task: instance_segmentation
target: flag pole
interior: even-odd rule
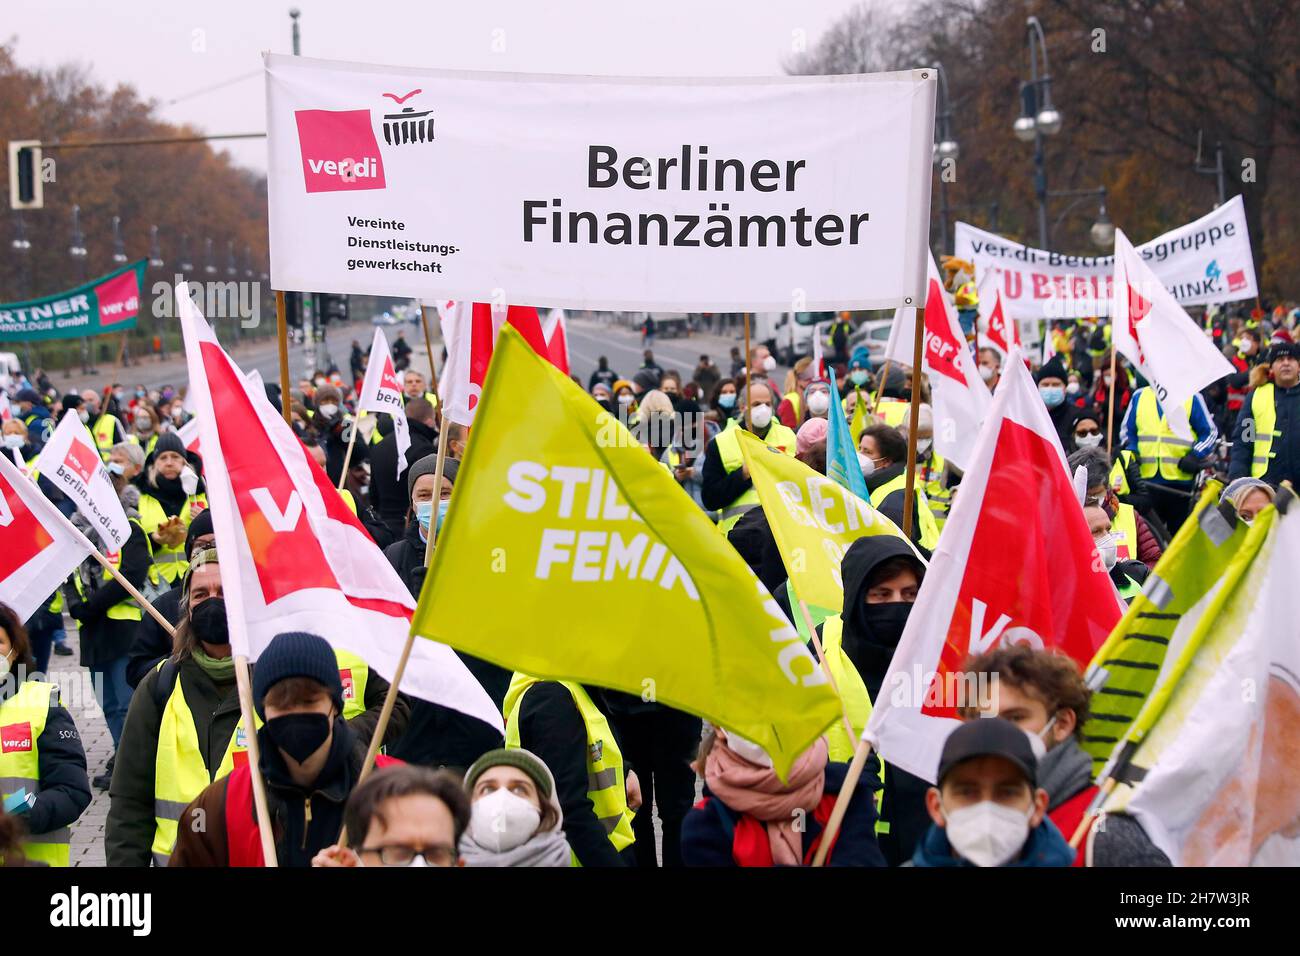
[[[1110,380],[1108,388],[1108,411],[1106,424],[1107,454],[1109,459],[1112,450],[1114,410],[1117,368],[1117,359],[1112,336],[1112,342],[1110,368]]]
[[[871,751],[871,744],[864,738],[860,738],[857,744],[853,759],[847,772],[826,827],[822,834],[817,852],[812,863],[812,867],[822,867],[837,835],[850,800],[855,790]]]
[[[431,337],[428,316],[427,307],[421,304],[421,321],[430,371],[429,390],[435,395],[438,391],[434,357],[431,345]]]
[[[750,350],[750,315],[747,311],[743,315],[744,330],[745,368],[746,372],[745,387],[745,428],[752,431],[752,421],[750,413],[750,386],[752,379],[753,369],[750,367],[752,363],[752,356]]]
[[[351,427],[351,432],[347,447],[338,485],[338,490],[342,490],[345,483],[354,447],[357,432],[359,428],[359,422],[366,412],[361,409],[353,421]]]
[[[903,534],[910,540],[914,524],[917,444],[917,433],[919,424],[925,307],[916,309],[916,317],[913,353],[913,377],[908,435],[908,449],[905,492],[903,507]]]
[[[441,484],[443,477],[446,458],[449,420],[444,417],[439,433],[434,478],[434,503],[440,501],[441,493]],[[424,558],[424,565],[426,569],[431,565],[431,558],[436,541],[437,529],[436,516],[431,518]]]
[[[806,603],[801,599],[796,600],[812,641],[819,661],[832,689],[840,700],[843,720],[850,742],[857,736],[847,712],[847,704],[837,685],[836,681],[830,668],[821,642],[818,636]]]
[[[891,360],[887,357],[882,367],[875,397],[872,406],[872,413],[874,416],[883,396],[883,390],[888,377],[891,365]]]
[[[70,520],[60,512],[60,517],[68,528],[90,550],[91,554],[98,562],[130,595],[142,608],[150,614],[169,636],[175,637],[175,627],[141,594],[100,551],[81,530],[76,527]]]
[[[241,715],[248,742],[248,763],[252,785],[254,802],[265,867],[278,867],[273,828],[267,800],[264,782],[260,768],[260,748],[257,736],[248,659],[246,655],[235,655],[236,684],[240,702]]]
[[[285,303],[285,292],[276,290],[275,296],[276,306],[282,412],[286,424],[292,425],[290,402],[290,379],[288,355],[286,308]]]

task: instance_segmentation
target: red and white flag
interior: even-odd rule
[[[380,674],[392,678],[405,643],[415,603],[397,574],[295,434],[261,392],[255,391],[220,345],[181,284],[177,291],[190,383],[198,404],[207,490],[222,567],[223,590],[233,651],[254,661],[277,633],[302,630],[320,635],[334,647],[359,655]],[[501,730],[502,717],[490,698],[450,647],[420,638],[415,642],[399,689],[479,719]]]
[[[924,329],[923,366],[931,387],[934,424],[934,447],[938,454],[963,469],[967,468],[973,454],[976,437],[992,401],[988,388],[978,374],[978,369],[940,280],[932,255],[929,260]],[[913,345],[916,326],[916,309],[902,307],[896,311],[885,357],[893,364],[911,367],[913,360]]]
[[[443,417],[463,425],[471,426],[499,329],[507,322],[517,329],[536,353],[555,363],[536,308],[523,306],[496,308],[489,304],[458,301],[441,301],[437,303],[448,358],[438,385]],[[557,366],[568,375],[568,368]],[[567,338],[564,355],[567,361]]]
[[[1023,348],[1018,322],[1007,317],[1000,289],[996,270],[989,270],[980,284],[979,292],[981,311],[979,318],[987,345],[998,351],[1004,361],[1011,347]]]
[[[0,601],[13,609],[19,619],[25,621],[44,605],[53,591],[92,552],[89,541],[75,531],[67,520],[32,482],[27,478],[4,456],[0,454]]]
[[[392,417],[397,446],[397,475],[399,479],[406,466],[405,455],[411,443],[408,423],[405,413],[402,386],[396,376],[387,339],[380,327],[376,327],[365,375],[357,406],[358,412],[387,413]]]
[[[1056,431],[1018,350],[1012,350],[951,512],[864,733],[886,761],[933,782],[944,740],[956,723],[958,706],[978,707],[981,688],[962,673],[965,660],[1003,643],[1021,643],[1063,651],[1085,668],[1123,613],[1123,605],[1098,555],[1077,498]]]
[[[65,414],[36,460],[36,469],[70,499],[103,541],[105,555],[120,551],[130,536],[131,528],[111,478],[90,432],[75,414]]]
[[[1153,388],[1172,431],[1185,440],[1195,439],[1183,405],[1201,389],[1236,371],[1155,275],[1121,230],[1116,229],[1115,244],[1112,319],[1112,341],[1114,346],[1141,374]]]
[[[563,309],[553,309],[549,313],[543,326],[543,333],[547,343],[547,357],[554,366],[566,375],[570,375],[570,364],[567,340],[567,315]]]
[[[187,394],[183,407],[192,417],[180,428],[176,432],[188,451],[201,455],[199,424],[190,390]],[[259,370],[254,369],[247,373],[246,377],[252,389],[264,393],[265,388],[264,381]]]
[[[7,393],[2,389],[0,389],[0,421],[6,421],[12,418],[11,404]]]

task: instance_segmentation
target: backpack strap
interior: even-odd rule
[[[161,714],[172,694],[178,678],[178,665],[173,658],[168,657],[161,662],[157,669],[157,675],[152,692],[152,698],[157,711]]]

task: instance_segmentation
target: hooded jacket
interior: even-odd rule
[[[399,474],[397,464],[397,440],[395,434],[389,434],[370,451],[370,503],[396,539],[403,535],[405,517],[410,499],[406,484],[406,474],[410,465],[435,451],[436,431],[430,426],[416,420],[408,420],[411,441]]]

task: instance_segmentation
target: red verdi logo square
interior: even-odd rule
[[[0,727],[0,753],[30,753],[33,747],[31,726],[29,722],[24,722]]]
[[[369,110],[344,111],[314,110],[296,110],[295,118],[298,129],[306,193],[382,189],[386,186],[382,159],[373,130]]]
[[[79,441],[73,440],[70,445],[64,463],[81,478],[83,482],[89,483],[100,461],[98,454],[90,449]]]

